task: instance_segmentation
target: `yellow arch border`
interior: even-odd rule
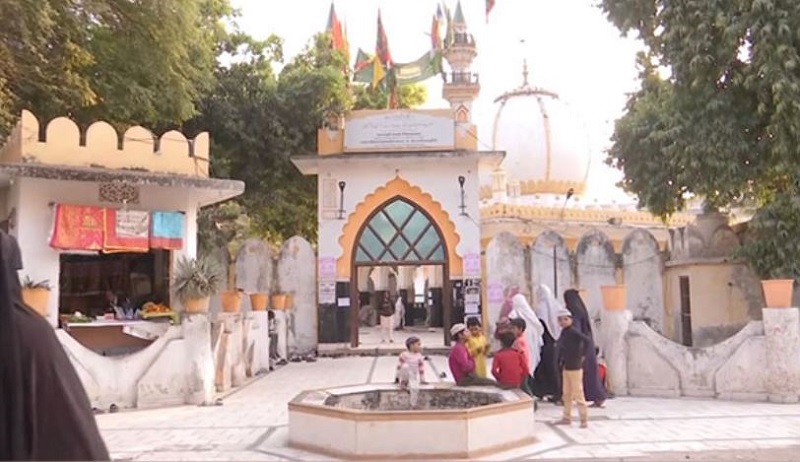
[[[455,252],[460,239],[454,223],[438,201],[434,200],[432,196],[400,177],[396,177],[366,196],[363,201],[359,203],[349,216],[338,241],[343,251],[342,256],[337,259],[337,276],[342,279],[351,278],[352,251],[358,233],[369,216],[379,207],[394,197],[402,197],[416,205],[427,212],[441,232],[447,249],[450,278],[461,277],[463,273],[463,259]]]

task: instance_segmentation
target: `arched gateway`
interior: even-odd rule
[[[352,249],[351,288],[351,311],[350,318],[351,344],[357,347],[360,321],[359,317],[358,288],[359,267],[372,267],[389,266],[395,268],[402,266],[441,266],[443,275],[443,325],[449,326],[452,313],[451,292],[449,285],[449,262],[447,246],[441,230],[427,211],[408,198],[396,196],[386,201],[372,212],[364,222],[357,235]],[[445,332],[444,344],[449,344],[449,339]]]

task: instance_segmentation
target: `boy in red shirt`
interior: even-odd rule
[[[514,344],[517,339],[513,332],[507,331],[502,333],[498,336],[503,348],[494,355],[492,366],[492,374],[499,384],[511,388],[521,388],[529,375],[528,365],[522,353],[518,350],[514,348]]]

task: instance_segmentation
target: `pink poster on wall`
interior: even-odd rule
[[[469,278],[473,278],[480,277],[481,273],[481,259],[479,253],[469,253],[464,255],[464,276]]]
[[[487,298],[489,303],[504,303],[504,289],[502,283],[490,281],[487,285]]]
[[[320,281],[331,281],[336,279],[336,259],[333,257],[319,257],[318,262],[318,272]]]

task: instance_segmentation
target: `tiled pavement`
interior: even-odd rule
[[[604,409],[591,409],[589,429],[557,428],[548,423],[559,417],[560,408],[541,402],[537,416],[537,444],[493,456],[486,460],[568,459],[618,460],[622,458],[636,460],[754,460],[762,455],[761,460],[800,460],[800,426],[800,405],[728,402],[712,400],[629,398],[610,400]],[[315,363],[292,363],[238,390],[224,399],[224,405],[216,407],[184,407],[128,412],[98,416],[98,422],[114,458],[141,461],[172,460],[325,460],[319,456],[287,448],[287,402],[302,390],[354,384],[387,382],[392,381],[396,359],[389,357],[346,357],[335,359],[321,359]],[[430,381],[437,380],[438,372],[446,371],[446,357],[433,356],[429,367]]]

